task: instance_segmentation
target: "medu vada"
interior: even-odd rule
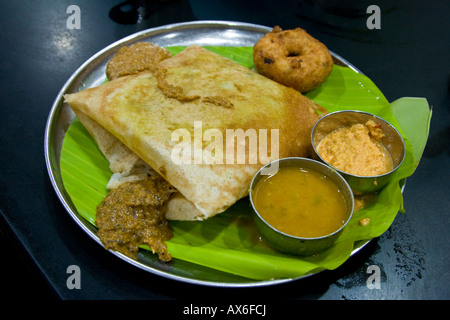
[[[284,30],[278,26],[275,26],[272,31],[263,36],[253,47],[253,59],[255,67],[259,73],[277,82],[296,89],[301,92],[307,92],[317,87],[324,82],[332,70],[334,62],[332,57],[328,49],[324,44],[307,33],[304,29],[300,28],[289,30]]]

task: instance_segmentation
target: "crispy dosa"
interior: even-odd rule
[[[205,219],[222,212],[248,194],[248,190],[252,177],[264,163],[225,163],[220,164],[194,163],[177,163],[173,161],[172,151],[179,141],[172,141],[172,133],[178,129],[185,129],[194,135],[194,121],[201,121],[203,133],[208,129],[218,129],[225,138],[227,129],[279,130],[278,157],[307,156],[311,153],[310,132],[318,118],[317,105],[297,91],[279,84],[240,65],[194,44],[173,57],[161,61],[158,65],[159,71],[163,70],[163,81],[167,86],[181,90],[183,97],[193,97],[188,99],[179,99],[179,95],[172,96],[162,89],[158,72],[146,71],[116,79],[96,87],[65,95],[65,100],[75,112],[85,115],[97,123],[163,177],[178,190],[181,196],[169,202],[169,212],[171,203],[178,207],[173,212],[172,219]],[[203,141],[202,145],[197,147],[203,148],[207,142]],[[196,153],[194,144],[192,155]]]

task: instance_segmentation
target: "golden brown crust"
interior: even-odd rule
[[[259,73],[273,80],[302,92],[306,92],[311,90],[323,83],[330,73],[333,67],[333,59],[326,46],[302,29],[298,28],[291,30],[283,30],[277,25],[273,30],[265,35],[254,45],[253,58],[255,66]]]

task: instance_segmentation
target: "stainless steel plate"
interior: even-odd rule
[[[78,225],[93,239],[101,245],[101,243],[96,234],[96,229],[78,213],[64,187],[61,175],[60,164],[60,157],[64,136],[74,116],[69,106],[63,102],[63,95],[99,85],[105,80],[105,74],[106,64],[120,47],[140,41],[148,41],[161,46],[185,46],[193,44],[216,46],[252,46],[266,33],[272,29],[268,27],[246,23],[223,21],[197,21],[193,22],[175,24],[154,28],[133,34],[114,43],[100,51],[84,63],[68,80],[58,94],[49,114],[46,127],[44,147],[47,169],[53,186],[60,200],[68,212]],[[262,281],[257,281],[236,276],[187,262],[174,259],[170,264],[160,262],[153,254],[140,253],[138,262],[119,253],[111,251],[115,255],[133,265],[154,274],[178,281],[203,285],[223,287],[249,287],[273,285],[291,281],[296,279],[285,279]],[[359,71],[344,59],[332,53],[335,63]],[[356,252],[368,242],[361,242],[352,254]],[[310,276],[305,275],[297,279]],[[317,270],[314,274],[323,270]]]

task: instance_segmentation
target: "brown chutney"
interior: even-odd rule
[[[117,188],[108,193],[101,203],[97,206],[96,224],[98,228],[98,235],[105,248],[114,250],[122,253],[136,260],[138,250],[141,245],[146,244],[151,248],[153,252],[158,254],[160,260],[165,261],[171,261],[171,256],[164,241],[171,239],[173,234],[165,217],[165,203],[176,190],[160,176],[151,176],[143,180],[124,183]]]

